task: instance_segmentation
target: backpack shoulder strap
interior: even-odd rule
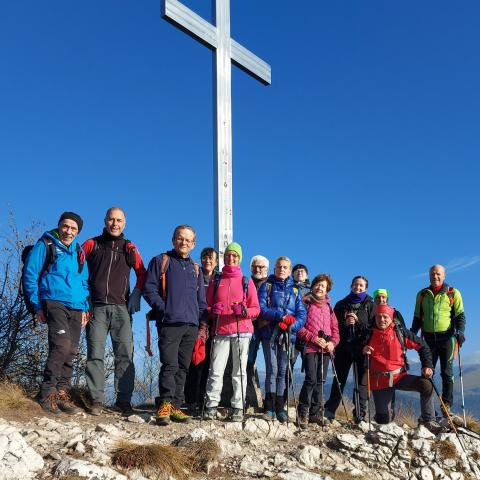
[[[449,286],[447,291],[447,295],[449,299],[450,306],[453,307],[454,302],[454,298],[455,290],[454,288]]]
[[[270,307],[271,302],[270,301],[270,297],[272,290],[273,285],[272,284],[270,281],[267,281],[265,282],[266,286],[267,295],[266,299],[267,307]]]
[[[76,249],[78,268],[78,273],[80,274],[83,270],[84,265],[85,261],[85,256],[84,252],[79,243],[77,243],[76,245]]]
[[[134,243],[127,239],[125,239],[124,248],[124,252],[127,264],[130,268],[134,268],[136,261],[136,251],[137,251],[136,247]]]
[[[400,343],[402,350],[405,363],[405,367],[407,370],[409,369],[407,357],[407,353],[405,345],[404,333],[400,324],[397,319],[394,319],[394,329],[397,337]]]
[[[48,270],[55,261],[57,256],[55,244],[51,238],[42,235],[41,240],[44,242],[46,250],[46,255],[45,260],[40,273],[39,278],[43,276]]]
[[[166,272],[168,268],[170,258],[167,253],[162,253],[161,274],[162,296],[163,301],[166,302],[167,295],[166,280]]]
[[[191,261],[195,269],[196,275],[198,279],[198,277],[200,272],[200,268],[198,263],[191,259]]]
[[[423,322],[423,301],[427,293],[428,289],[429,288],[425,288],[421,290],[419,298],[419,301],[420,317]]]

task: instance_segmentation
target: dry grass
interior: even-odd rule
[[[186,480],[189,478],[188,474],[188,466],[191,462],[188,456],[179,449],[173,446],[153,444],[141,445],[126,441],[120,441],[117,445],[112,453],[112,460],[113,464],[127,470],[136,468],[145,476],[149,478],[156,479],[168,478],[170,476],[174,477],[178,480]]]
[[[0,410],[13,410],[17,411],[22,410],[26,408],[32,404],[22,387],[15,384],[4,381],[0,383]]]
[[[348,419],[352,421],[353,415],[353,411],[354,407],[352,401],[344,395],[344,397],[343,395],[345,405],[348,415]],[[335,414],[337,419],[346,421],[347,419],[344,408],[342,402],[341,402]],[[373,409],[372,412],[373,414]]]
[[[454,444],[448,440],[436,440],[433,444],[433,448],[438,452],[440,457],[444,459],[458,459],[458,453]]]
[[[467,427],[476,433],[480,434],[480,421],[476,418],[470,413],[466,411],[466,417]]]
[[[411,405],[406,406],[402,405],[398,410],[395,417],[395,422],[400,426],[407,425],[411,428],[416,428],[418,423],[416,413]]]
[[[208,439],[196,442],[189,446],[187,455],[190,459],[192,465],[191,470],[197,472],[203,472],[208,473],[208,465],[214,462],[218,457],[220,453],[220,449],[216,441],[212,439]]]

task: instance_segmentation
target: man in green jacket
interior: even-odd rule
[[[430,268],[430,286],[417,293],[415,307],[414,317],[411,329],[415,335],[421,328],[423,336],[431,350],[434,369],[439,358],[440,362],[442,384],[442,399],[448,409],[453,404],[453,365],[456,343],[461,347],[465,340],[465,319],[463,301],[459,291],[445,283],[445,268],[441,265],[435,265]]]

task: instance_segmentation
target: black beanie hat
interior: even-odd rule
[[[308,275],[308,269],[305,265],[301,264],[297,264],[293,267],[292,272],[293,273],[299,269],[304,269],[307,275]]]
[[[72,220],[77,223],[78,228],[78,232],[79,234],[82,229],[83,225],[83,221],[81,217],[77,214],[73,212],[70,212],[66,211],[68,212],[63,212],[59,219],[58,224],[60,224],[63,220],[67,219]]]

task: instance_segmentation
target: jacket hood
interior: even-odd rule
[[[303,300],[306,305],[313,303],[319,305],[330,302],[330,298],[327,293],[324,300],[318,300],[313,296],[314,295],[310,292],[303,296]]]

